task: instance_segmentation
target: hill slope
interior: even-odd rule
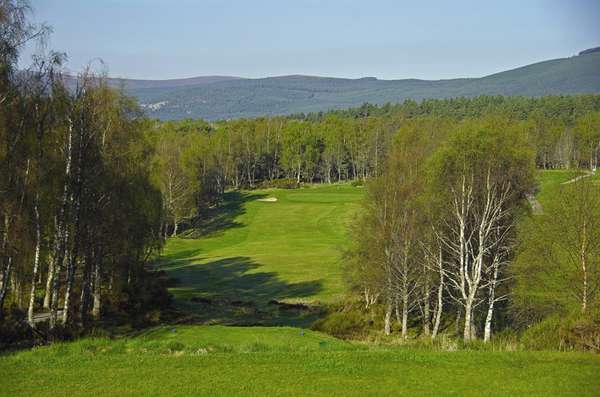
[[[536,96],[556,94],[600,93],[600,52],[594,51],[588,52],[584,51],[577,56],[541,62],[480,78],[471,78],[429,81],[412,79],[396,80],[379,80],[375,78],[349,79],[306,76],[296,75],[255,79],[215,76],[159,81],[137,80],[111,80],[111,85],[122,85],[128,93],[139,99],[149,116],[164,119],[201,118],[212,120],[317,111],[358,106],[365,102],[380,104],[399,102],[409,99],[420,100],[429,98],[470,97],[481,95]]]

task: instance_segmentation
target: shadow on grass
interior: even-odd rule
[[[172,253],[166,255],[162,254],[158,261],[159,264],[166,263],[173,261],[197,257],[202,250],[199,248],[192,248],[194,249],[183,250]]]
[[[319,317],[320,308],[299,304],[294,305],[281,303],[285,300],[297,301],[314,295],[322,291],[322,283],[318,281],[310,281],[291,283],[279,279],[276,273],[257,271],[261,266],[249,258],[240,256],[218,260],[204,264],[194,265],[192,260],[186,262],[180,261],[166,269],[171,277],[180,281],[171,291],[175,298],[176,305],[185,312],[193,313],[198,322],[243,325],[284,325],[307,326]]]
[[[218,235],[229,229],[245,226],[234,219],[246,212],[244,207],[247,202],[266,197],[267,195],[247,192],[231,191],[224,194],[222,203],[214,207],[203,210],[198,216],[191,221],[189,225],[185,225],[186,230],[181,233],[179,237],[190,238],[196,238],[213,236]]]

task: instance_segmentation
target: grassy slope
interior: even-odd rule
[[[213,231],[209,236],[199,239],[171,239],[164,252],[161,267],[181,282],[172,291],[178,303],[189,306],[189,299],[194,296],[250,300],[262,303],[272,299],[291,301],[333,301],[339,298],[344,290],[341,274],[341,256],[347,237],[347,224],[359,206],[364,189],[343,185],[333,185],[294,190],[274,189],[243,194],[228,193],[229,217],[212,223],[208,228]],[[263,202],[256,199],[276,196],[278,202]]]
[[[0,358],[0,394],[10,396],[92,395],[96,396],[163,395],[175,396],[202,395],[250,396],[257,395],[337,395],[341,396],[388,395],[406,395],[509,396],[520,395],[543,396],[593,396],[600,387],[600,356],[587,354],[534,352],[489,352],[467,351],[445,352],[396,348],[370,348],[341,341],[309,330],[302,335],[297,328],[250,328],[183,326],[173,332],[168,328],[161,328],[135,338],[115,341],[100,339],[84,340],[35,349]]]

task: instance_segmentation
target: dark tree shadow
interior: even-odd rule
[[[243,325],[287,325],[306,326],[318,318],[320,311],[318,307],[299,304],[287,304],[282,301],[297,301],[307,297],[313,296],[322,290],[322,283],[318,281],[310,281],[291,283],[282,280],[273,272],[259,272],[260,265],[246,257],[233,257],[202,264],[195,265],[193,260],[174,263],[163,268],[173,278],[181,281],[171,291],[178,307],[186,312],[193,313],[200,322]]]
[[[183,231],[179,236],[186,238],[196,238],[220,235],[228,229],[242,227],[243,224],[234,220],[239,216],[245,213],[245,203],[258,199],[266,197],[267,195],[247,192],[233,191],[224,194],[222,202],[214,207],[203,209],[198,216],[191,220],[185,225],[183,225]]]
[[[161,255],[157,262],[159,265],[164,266],[163,264],[179,260],[191,258],[195,257],[200,254],[202,250],[199,248],[194,248],[192,249],[184,250],[175,252],[167,255]]]

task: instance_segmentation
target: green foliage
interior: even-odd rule
[[[160,193],[151,180],[151,162],[153,147],[142,134],[146,124],[135,101],[108,87],[103,77],[95,75],[88,69],[78,76],[73,90],[68,90],[60,73],[63,56],[55,53],[34,58],[34,64],[27,71],[16,73],[16,60],[23,43],[44,37],[47,32],[28,23],[29,2],[8,0],[0,2],[0,109],[0,266],[0,323],[5,313],[5,303],[19,307],[31,327],[45,318],[36,319],[35,313],[42,311],[50,321],[50,329],[57,329],[59,316],[63,323],[57,333],[75,335],[94,318],[102,317],[102,302],[136,302],[137,294],[147,287],[154,292],[166,290],[147,280],[152,277],[145,269],[146,264],[162,245],[160,231],[162,204]],[[137,309],[147,310],[150,299],[140,298],[144,303]]]
[[[327,315],[326,317],[314,323],[312,327],[315,330],[323,332],[341,338],[359,339],[367,334],[370,327],[370,323],[367,316],[359,311],[352,310],[350,311],[336,311]]]
[[[262,181],[259,187],[261,189],[269,189],[273,188],[278,189],[296,189],[300,186],[296,179],[290,178],[279,178],[281,179],[269,180]]]
[[[561,323],[561,318],[557,316],[550,316],[533,325],[526,330],[521,337],[521,341],[526,349],[531,350],[564,350],[564,346],[560,335]]]
[[[597,311],[590,315],[582,316],[579,314],[572,314],[568,316],[548,316],[541,321],[534,324],[525,331],[521,337],[521,341],[526,349],[533,350],[578,350],[596,352],[600,352],[600,316]]]
[[[510,187],[513,201],[521,201],[526,192],[532,191],[534,183],[534,173],[533,150],[528,144],[522,129],[506,120],[507,119],[491,118],[468,120],[456,126],[455,130],[451,133],[447,142],[434,156],[431,161],[432,183],[435,190],[437,199],[444,203],[448,202],[449,187],[456,188],[463,175],[474,179],[473,183],[476,188],[484,188],[490,171],[493,181],[501,184],[508,183]]]
[[[544,209],[544,214],[523,219],[519,232],[519,250],[512,270],[515,280],[512,302],[516,317],[525,324],[531,321],[538,321],[542,318],[551,314],[562,314],[583,311],[584,296],[587,308],[597,306],[599,297],[596,289],[600,282],[600,248],[597,237],[600,223],[600,191],[598,185],[598,176],[554,171],[548,171],[541,174],[543,190],[539,195]],[[552,191],[551,195],[545,194],[545,190]],[[570,179],[575,182],[564,184]]]

